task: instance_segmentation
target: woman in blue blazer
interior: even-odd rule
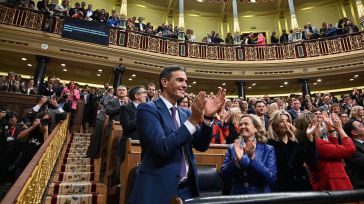
[[[232,180],[233,185],[231,190],[231,194],[249,194],[271,192],[271,187],[276,180],[277,170],[275,152],[273,147],[266,144],[267,139],[265,135],[265,131],[260,118],[255,115],[248,114],[242,116],[239,124],[240,136],[234,143],[230,145],[227,151],[224,162],[221,169],[221,174],[224,180]]]

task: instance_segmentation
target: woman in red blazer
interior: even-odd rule
[[[303,135],[308,134],[306,135],[312,134],[315,138],[318,154],[318,162],[311,164],[307,164],[309,170],[311,185],[312,183],[313,190],[318,191],[345,190],[353,189],[352,185],[346,173],[342,159],[350,158],[355,152],[355,147],[351,139],[347,136],[342,127],[342,123],[337,115],[333,113],[329,118],[325,111],[322,116],[316,116],[312,113],[308,112],[300,115],[295,124],[298,131],[297,133]],[[329,134],[327,140],[320,138],[320,125],[322,120],[326,123]],[[338,142],[337,134],[341,140],[341,146]]]

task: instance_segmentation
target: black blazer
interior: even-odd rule
[[[136,112],[137,110],[132,102],[131,102],[126,105],[121,106],[120,109],[120,122],[122,126],[123,130],[123,138],[130,138],[134,140],[140,139],[137,137],[136,126]]]
[[[355,140],[353,140],[354,144],[355,144],[356,150],[355,154],[350,158],[346,160],[345,159],[347,166],[347,171],[350,178],[352,184],[355,189],[357,189],[364,188],[364,174],[362,173],[364,170],[364,144],[361,143]]]

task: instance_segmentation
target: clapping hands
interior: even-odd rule
[[[313,140],[314,133],[318,130],[319,126],[320,128],[319,123],[317,117],[315,116],[311,121],[310,125],[309,123],[307,130],[306,131],[307,140],[308,138],[310,141],[314,141]]]
[[[202,118],[204,113],[207,117],[211,117],[220,110],[223,105],[225,101],[225,99],[226,89],[222,89],[220,88],[217,94],[218,95],[207,96],[206,92],[202,91],[196,96],[191,106],[191,112],[192,110],[191,116],[189,120],[193,125],[197,125],[197,124]]]
[[[328,128],[334,128],[336,130],[340,129],[341,127],[342,129],[342,123],[340,119],[337,115],[338,114],[332,113],[329,118],[328,114],[325,112],[321,115],[323,115],[324,122],[327,124]]]
[[[240,140],[236,139],[234,143],[234,149],[236,154],[236,158],[238,161],[242,161],[241,160],[245,153],[246,154],[247,154],[250,159],[253,160],[255,157],[255,153],[256,145],[254,141],[248,141],[243,145],[242,145]]]

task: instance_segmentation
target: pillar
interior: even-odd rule
[[[120,26],[122,29],[126,29],[127,13],[127,0],[122,0],[120,11]]]
[[[288,0],[289,7],[291,19],[291,29],[294,30],[299,28],[297,20],[295,13],[295,10],[293,0]]]
[[[355,0],[355,2],[357,10],[359,22],[362,27],[363,29],[364,27],[364,7],[362,1],[363,0]]]
[[[122,81],[122,79],[121,81],[123,75],[125,71],[125,66],[121,64],[113,68],[114,76],[114,81],[113,83],[114,93],[116,93],[117,87],[121,85]]]
[[[233,14],[233,24],[234,40],[235,44],[240,44],[241,42],[241,35],[239,22],[238,15],[237,4],[237,0],[232,0]]]
[[[49,62],[49,58],[45,56],[36,56],[37,64],[37,66],[34,75],[34,84],[37,89],[38,90],[39,90],[39,86],[44,83],[44,79],[46,71],[48,60]]]
[[[184,42],[185,38],[185,34],[184,29],[185,29],[184,16],[184,0],[179,0],[179,15],[178,30],[179,28],[178,38],[179,40],[183,40]]]
[[[303,78],[299,80],[301,83],[302,95],[304,99],[306,95],[310,95],[311,93],[310,94],[309,79],[307,78]]]
[[[239,80],[241,81],[236,81],[237,88],[238,92],[238,96],[239,98],[242,97],[245,101],[246,99],[245,85],[245,81]]]

